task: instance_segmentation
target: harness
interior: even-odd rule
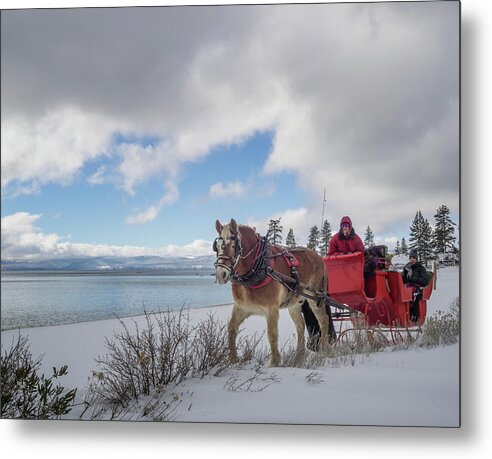
[[[319,307],[325,304],[329,304],[341,308],[347,309],[347,306],[331,298],[326,291],[318,291],[300,281],[298,272],[299,262],[294,255],[284,248],[276,246],[271,246],[266,237],[262,237],[257,233],[258,242],[247,254],[243,255],[242,250],[240,232],[236,236],[226,238],[235,242],[234,258],[223,254],[218,256],[214,266],[218,267],[223,267],[231,272],[231,281],[233,284],[247,287],[251,289],[259,289],[265,287],[273,280],[284,286],[293,294],[315,301]],[[236,272],[236,267],[240,259],[244,259],[251,255],[255,251],[253,266],[247,273],[240,275]],[[274,269],[275,261],[277,257],[282,257],[290,269],[290,276],[282,273]],[[222,243],[222,249],[224,249],[226,240],[219,236],[213,243],[213,250],[218,253],[218,244]],[[231,266],[227,266],[226,262],[230,262]]]
[[[262,237],[257,245],[254,262],[253,266],[249,272],[240,276],[234,269],[232,273],[231,280],[233,284],[246,286],[254,289],[263,287],[271,281],[271,278],[267,276],[267,269],[273,265],[273,261],[270,257],[270,246],[266,237]]]

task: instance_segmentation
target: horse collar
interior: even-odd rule
[[[232,272],[232,276],[231,281],[233,284],[245,286],[252,288],[258,288],[267,284],[270,281],[265,282],[266,278],[268,277],[267,270],[272,261],[270,255],[270,246],[266,237],[260,237],[256,245],[245,255],[241,255],[241,258],[245,259],[256,250],[255,257],[251,269],[247,272],[245,274],[239,275],[235,269]]]

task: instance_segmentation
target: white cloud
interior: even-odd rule
[[[237,197],[242,195],[246,192],[246,188],[239,180],[234,182],[228,182],[226,186],[221,182],[216,183],[211,186],[209,192],[209,196],[213,199],[231,197]]]
[[[118,172],[121,174],[125,191],[131,195],[135,195],[135,187],[151,178],[158,176],[171,176],[175,177],[178,173],[181,160],[178,156],[174,154],[170,145],[164,142],[155,146],[151,145],[144,146],[137,143],[123,143],[118,146],[117,151],[122,160],[118,167]]]
[[[2,184],[27,192],[52,182],[69,183],[87,162],[108,153],[114,132],[158,139],[150,147],[131,142],[119,146],[114,153],[121,161],[104,175],[131,195],[138,193],[139,186],[156,177],[164,182],[164,199],[127,219],[130,223],[154,220],[163,207],[177,200],[178,177],[186,163],[200,160],[217,146],[239,143],[259,132],[271,129],[275,143],[263,170],[266,174],[293,173],[299,186],[312,197],[308,213],[314,223],[324,187],[327,191],[326,217],[334,226],[344,214],[352,215],[355,226],[371,225],[375,231],[384,231],[391,222],[405,218],[419,208],[427,215],[442,204],[458,209],[459,4],[455,2],[384,2],[363,4],[266,5],[204,8],[117,9],[101,10],[9,12],[2,19]],[[208,196],[216,198],[244,191],[232,182],[215,184]],[[173,182],[177,192],[169,191],[168,181]],[[127,34],[129,25],[141,33]],[[96,174],[91,181],[103,180]]]
[[[48,254],[51,256],[57,254],[59,245],[61,238],[55,234],[44,234],[33,224],[43,216],[40,214],[30,214],[23,211],[1,218],[1,238],[2,258],[21,258],[26,259],[44,257]]]
[[[19,212],[2,218],[1,223],[2,230],[1,237],[2,259],[6,260],[13,259],[21,260],[34,259],[38,260],[54,258],[96,256],[109,256],[130,257],[150,255],[155,256],[192,256],[211,255],[211,241],[199,239],[181,246],[171,245],[159,248],[153,248],[127,245],[123,246],[69,242],[59,235],[43,233],[35,224],[42,216],[41,214],[31,214],[23,212]]]
[[[265,173],[294,172],[301,187],[313,196],[313,211],[327,188],[326,218],[335,226],[342,215],[350,214],[357,226],[371,225],[375,230],[384,230],[389,223],[406,218],[419,208],[429,216],[442,203],[448,203],[453,208],[458,208],[458,134],[458,59],[457,36],[456,10],[432,6],[414,9],[404,5],[381,5],[339,6],[346,14],[312,18],[313,34],[301,34],[298,43],[294,43],[295,34],[290,30],[286,40],[291,43],[291,59],[301,61],[300,53],[308,47],[309,40],[318,36],[317,44],[311,40],[313,53],[319,59],[312,59],[302,72],[291,72],[294,105],[283,113],[275,132],[274,147],[264,168]],[[434,28],[434,15],[439,11],[448,19]],[[340,27],[350,27],[350,40],[344,40]],[[325,28],[317,27],[317,22],[326,20]],[[325,56],[317,55],[317,51],[325,47]],[[281,58],[286,47],[278,48]],[[423,18],[424,11],[431,14]]]
[[[280,219],[280,224],[283,228],[282,236],[284,242],[290,228],[292,228],[298,244],[306,244],[310,227],[320,223],[315,223],[319,217],[307,208],[302,207],[295,209],[289,209],[275,213],[265,220],[258,220],[253,218],[249,219],[246,223],[248,226],[255,227],[259,233],[265,235],[268,229],[268,222],[272,219]]]
[[[201,240],[203,239],[199,239],[187,244],[182,246],[174,245],[169,245],[161,249],[160,253],[164,256],[189,256],[212,255],[213,253],[211,250],[211,241]]]
[[[87,182],[91,185],[95,186],[96,185],[101,185],[107,183],[108,179],[105,175],[107,167],[104,164],[97,169],[95,173],[88,177]]]
[[[128,224],[143,224],[151,221],[155,219],[161,209],[161,205],[152,205],[142,212],[132,216],[127,217],[126,222]]]
[[[179,196],[179,191],[176,183],[172,180],[167,180],[165,185],[167,190],[157,204],[149,206],[146,210],[133,216],[129,216],[126,220],[126,224],[143,224],[151,221],[155,219],[158,215],[162,207],[172,205],[178,200]]]
[[[38,190],[40,186],[55,182],[65,184],[71,183],[77,173],[86,162],[108,153],[108,148],[112,133],[116,126],[113,121],[98,113],[90,113],[79,108],[66,106],[62,108],[57,108],[32,121],[19,116],[10,116],[6,113],[2,120],[1,148],[2,152],[2,190],[9,185],[14,185],[13,193],[18,193],[18,189],[23,189],[23,192]]]

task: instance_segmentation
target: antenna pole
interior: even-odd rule
[[[323,202],[322,207],[322,211],[321,222],[320,231],[322,230],[324,221],[324,213],[326,198],[326,187],[324,190]]]

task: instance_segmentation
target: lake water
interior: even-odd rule
[[[144,310],[151,312],[173,310],[183,308],[195,308],[232,303],[231,285],[221,286],[215,283],[215,277],[210,275],[179,275],[105,274],[75,274],[57,273],[41,274],[8,272],[1,275],[1,330],[56,325],[89,321],[143,314]]]

